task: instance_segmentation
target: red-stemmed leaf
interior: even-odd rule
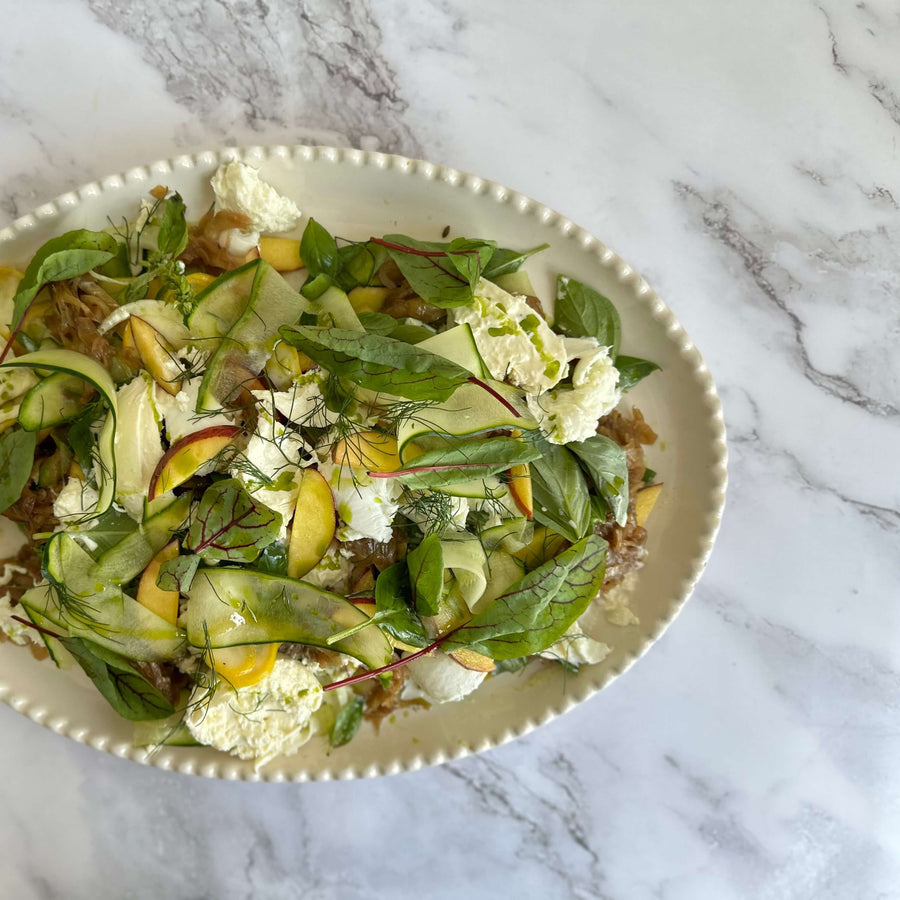
[[[281,514],[255,500],[237,479],[226,479],[214,483],[204,493],[185,542],[186,547],[199,556],[211,559],[248,563],[255,561],[262,550],[278,538],[282,522]]]
[[[386,249],[414,291],[427,302],[442,307],[452,307],[469,304],[473,301],[475,288],[496,247],[493,241],[459,238],[449,243],[418,241],[405,235],[392,234],[380,239],[372,237],[371,242]]]

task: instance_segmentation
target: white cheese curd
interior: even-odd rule
[[[252,391],[252,395],[258,402],[258,417],[256,430],[249,440],[240,462],[234,466],[231,474],[243,483],[253,497],[282,515],[280,540],[286,539],[288,524],[293,515],[299,489],[298,475],[300,467],[307,465],[313,460],[306,452],[306,446],[300,435],[286,429],[275,417],[274,411],[291,398],[291,392]],[[268,476],[270,482],[259,476]]]
[[[325,376],[317,369],[297,376],[291,389],[272,392],[275,408],[291,422],[308,427],[325,428],[337,421],[338,416],[326,408],[321,389]]]
[[[25,645],[30,641],[36,644],[42,644],[39,633],[34,629],[27,627],[12,618],[13,614],[27,619],[25,611],[18,605],[13,608],[9,594],[5,594],[0,597],[0,631],[18,645]]]
[[[205,702],[206,689],[198,685],[191,696],[192,712],[186,716],[187,727],[196,740],[203,744],[235,755],[242,759],[255,759],[257,769],[277,756],[295,754],[315,733],[311,718],[322,704],[323,696],[322,686],[311,670],[298,660],[278,658],[270,674],[259,683],[236,691],[220,680],[211,701]]]
[[[116,396],[118,413],[115,440],[116,478],[116,499],[134,519],[141,521],[144,501],[147,495],[151,476],[164,453],[153,399],[155,386],[153,379],[142,373],[118,390]]]
[[[153,396],[156,413],[163,426],[166,439],[172,444],[188,435],[210,427],[233,424],[231,417],[224,412],[210,413],[197,413],[198,392],[203,378],[196,378],[184,382],[180,391],[173,396],[157,385]]]
[[[55,500],[53,506],[54,515],[60,520],[62,530],[88,530],[96,524],[96,519],[89,519],[81,523],[85,516],[96,509],[99,498],[98,491],[80,478],[71,477],[67,481]]]
[[[612,651],[608,645],[585,634],[579,622],[575,622],[564,634],[560,639],[539,655],[544,658],[565,662],[576,666],[594,664],[602,661]]]
[[[340,541],[349,541],[367,538],[380,542],[388,542],[392,536],[391,523],[399,508],[399,498],[402,488],[394,478],[372,478],[360,469],[353,470],[345,466],[337,466],[327,460],[319,465],[319,472],[326,478],[334,496],[335,505],[339,518],[344,524],[338,528],[337,536]]]
[[[630,603],[635,579],[633,572],[617,585],[602,594],[602,608],[606,621],[615,626],[622,627],[640,624],[640,620],[631,608]]]
[[[571,387],[563,386],[537,396],[530,393],[526,399],[529,410],[538,421],[541,429],[550,443],[560,444],[585,440],[595,434],[599,419],[613,410],[621,400],[621,391],[617,388],[619,373],[610,357],[608,348],[599,346],[579,359],[574,369]]]
[[[523,296],[509,293],[483,278],[476,287],[472,304],[451,309],[450,314],[456,324],[466,323],[470,325],[477,347],[493,378],[497,380],[507,380],[531,393],[539,394],[556,385],[568,372],[568,361],[564,339],[555,333],[541,316],[528,306]]]
[[[333,542],[331,546],[324,556],[314,568],[302,576],[302,580],[322,588],[344,594],[349,588],[349,581],[353,566],[353,558],[351,553],[341,548],[337,542]]]
[[[10,595],[7,593],[0,596],[0,630],[16,644],[25,645],[28,641],[43,646],[43,641],[38,632],[14,620],[12,616],[17,615],[23,618],[27,618],[25,611],[18,605],[13,607]],[[5,563],[0,577],[0,586],[8,585],[15,573],[23,574],[28,571],[24,568],[11,563]]]
[[[404,697],[418,697],[434,704],[459,701],[477,689],[488,673],[479,672],[464,668],[443,652],[436,652],[410,662],[407,667],[413,685],[404,689]]]
[[[289,199],[283,196],[273,187],[261,179],[258,170],[240,161],[232,161],[219,167],[211,180],[211,185],[215,195],[215,211],[227,210],[237,212],[247,216],[252,221],[248,231],[233,229],[223,232],[219,239],[220,245],[236,256],[244,256],[258,244],[260,232],[283,232],[295,228],[302,214],[298,207]]]

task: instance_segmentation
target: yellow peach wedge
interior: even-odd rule
[[[268,263],[279,272],[287,272],[294,271],[303,267],[303,262],[300,255],[300,241],[292,238],[276,237],[269,237],[265,236],[260,238],[258,247],[260,258]]]
[[[401,465],[396,438],[377,431],[360,431],[341,440],[335,444],[332,455],[335,465],[343,465],[375,472],[384,473],[396,471]]]
[[[178,557],[179,545],[176,540],[167,545],[155,555],[144,571],[140,579],[135,599],[142,605],[174,626],[177,620],[180,595],[178,591],[165,590],[156,585],[162,563]]]
[[[291,530],[288,552],[288,575],[292,578],[300,578],[312,569],[324,556],[334,537],[336,522],[334,497],[326,479],[316,469],[306,469],[302,472]]]

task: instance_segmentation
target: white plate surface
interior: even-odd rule
[[[133,218],[139,198],[160,182],[181,192],[194,219],[213,201],[208,179],[222,160],[238,157],[260,168],[263,176],[336,235],[356,240],[395,231],[433,240],[450,224],[452,236],[486,237],[518,249],[549,242],[552,248],[529,261],[528,268],[540,296],[551,297],[556,272],[563,272],[596,287],[616,304],[623,322],[623,352],[655,360],[663,368],[627,395],[658,433],[661,441],[648,450],[648,461],[667,485],[649,523],[648,560],[636,579],[632,603],[641,625],[608,629],[612,652],[604,662],[568,676],[558,665],[533,665],[523,672],[491,679],[464,702],[400,713],[382,725],[380,736],[366,725],[350,744],[328,754],[324,740],[314,740],[294,757],[275,760],[256,773],[252,764],[207,748],[164,748],[151,755],[131,745],[131,725],[116,716],[82,673],[61,672],[15,645],[0,642],[0,697],[13,708],[57,732],[119,756],[178,771],[228,779],[299,780],[368,777],[416,769],[494,747],[542,725],[599,691],[647,650],[681,609],[706,564],[720,521],[726,485],[726,446],[721,407],[712,379],[699,353],[671,312],[638,274],[601,242],[548,207],[490,181],[438,165],[379,153],[342,149],[280,146],[204,153],[158,162],[92,183],[42,206],[0,231],[0,264],[23,266],[46,239],[75,227],[104,228],[108,219]]]

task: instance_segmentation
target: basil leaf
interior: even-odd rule
[[[332,277],[337,276],[339,268],[339,253],[334,237],[312,217],[307,224],[300,242],[300,256],[309,273],[311,279],[320,274],[326,274]]]
[[[482,276],[483,269],[490,261],[496,246],[495,242],[490,242],[461,238],[457,238],[450,242],[447,249],[448,257],[460,274],[467,278],[473,290]]]
[[[283,541],[275,541],[264,548],[257,561],[256,565],[259,570],[266,573],[283,576],[287,576],[288,572],[287,549]]]
[[[64,280],[83,274],[111,260],[118,250],[119,245],[115,238],[108,233],[85,230],[73,230],[52,239],[43,245],[37,252],[26,269],[14,299],[14,313],[10,326],[14,331],[19,326],[25,313],[42,287],[48,283]]]
[[[373,391],[389,393],[413,400],[430,399],[441,401],[448,399],[459,386],[475,378],[469,371],[447,359],[415,346],[385,336],[350,330],[307,326],[282,326],[279,330],[283,340],[301,350],[325,369]]]
[[[426,452],[416,457],[408,468],[389,473],[389,477],[396,477],[409,489],[428,489],[491,476],[506,470],[517,464],[527,463],[539,458],[542,452],[539,446],[509,437],[496,437],[475,441],[470,441],[453,446]]]
[[[428,642],[424,627],[412,607],[412,592],[406,560],[401,560],[383,571],[378,575],[375,586],[376,613],[381,612],[390,614],[378,620],[378,625],[392,637],[397,640],[418,647],[425,647]]]
[[[474,297],[474,288],[480,277],[484,266],[489,260],[496,244],[492,241],[457,239],[450,243],[418,241],[402,234],[392,234],[374,242],[386,248],[391,258],[397,265],[413,290],[427,302],[445,308],[470,304]]]
[[[13,428],[0,434],[0,512],[5,511],[19,499],[31,476],[37,439],[37,432],[26,431],[20,428]]]
[[[80,466],[88,478],[93,466],[94,450],[97,442],[92,427],[102,416],[104,410],[103,403],[95,402],[86,407],[77,418],[70,423],[67,438],[70,447],[73,451]]]
[[[465,646],[497,660],[503,660],[541,652],[556,642],[583,613],[599,591],[604,578],[607,549],[607,542],[597,535],[590,535],[526,575],[484,610],[448,637],[442,646],[445,650]]]
[[[642,478],[642,484],[651,484],[657,476],[657,472],[651,468],[647,467],[644,471]]]
[[[330,744],[333,749],[346,744],[356,735],[363,720],[364,698],[357,696],[344,705],[337,714],[330,736]]]
[[[557,290],[554,323],[555,330],[563,334],[574,337],[595,337],[601,345],[610,347],[610,357],[616,358],[621,338],[621,324],[618,312],[612,303],[603,295],[582,283],[561,274],[557,279]]]
[[[178,556],[172,559],[164,561],[160,566],[156,582],[157,586],[162,590],[186,593],[190,588],[200,563],[200,557],[195,555],[188,556]]]
[[[61,643],[73,656],[104,697],[119,715],[130,721],[142,721],[160,719],[175,714],[174,705],[142,672],[138,664],[117,653],[81,638],[62,638]]]
[[[537,521],[573,542],[584,536],[590,526],[590,497],[585,477],[573,454],[559,445],[543,444],[541,457],[531,463],[531,471],[534,506],[533,515]]]
[[[375,266],[375,257],[366,242],[356,244],[349,244],[338,249],[339,270],[337,274],[338,285],[346,292],[358,286],[368,284],[374,272]]]
[[[157,274],[156,267],[153,267],[132,278],[121,295],[121,304],[124,305],[146,298],[150,282],[153,281]]]
[[[407,564],[416,610],[420,616],[434,616],[438,614],[439,603],[443,592],[443,578],[444,570],[442,545],[437,533],[426,536],[419,546],[407,554]]]
[[[97,559],[105,552],[138,530],[138,524],[126,513],[112,507],[93,520],[96,524],[85,534],[96,547],[90,551],[92,558]]]
[[[482,277],[492,281],[499,277],[517,271],[528,258],[537,253],[549,248],[550,245],[545,243],[529,250],[523,251],[517,251],[505,248],[499,248],[495,250],[489,262],[485,267],[482,273]]]
[[[573,442],[566,445],[568,449],[576,455],[592,479],[597,490],[612,512],[618,525],[624,525],[627,519],[629,496],[627,458],[625,449],[606,436],[597,434],[581,442]]]
[[[157,243],[159,252],[164,256],[177,257],[183,252],[188,242],[188,230],[185,213],[186,209],[185,204],[179,193],[175,192],[166,202],[159,230]]]
[[[99,274],[112,278],[130,278],[132,274],[131,264],[128,244],[123,241],[118,243],[114,256],[107,262],[95,268]]]
[[[185,546],[201,557],[247,563],[255,561],[263,548],[277,539],[282,522],[282,515],[254,499],[236,478],[217,481],[207,489],[201,498],[197,512],[189,530]]]
[[[617,355],[614,364],[619,372],[618,387],[624,392],[630,389],[654,371],[660,370],[660,366],[650,361],[638,358],[622,355]]]

